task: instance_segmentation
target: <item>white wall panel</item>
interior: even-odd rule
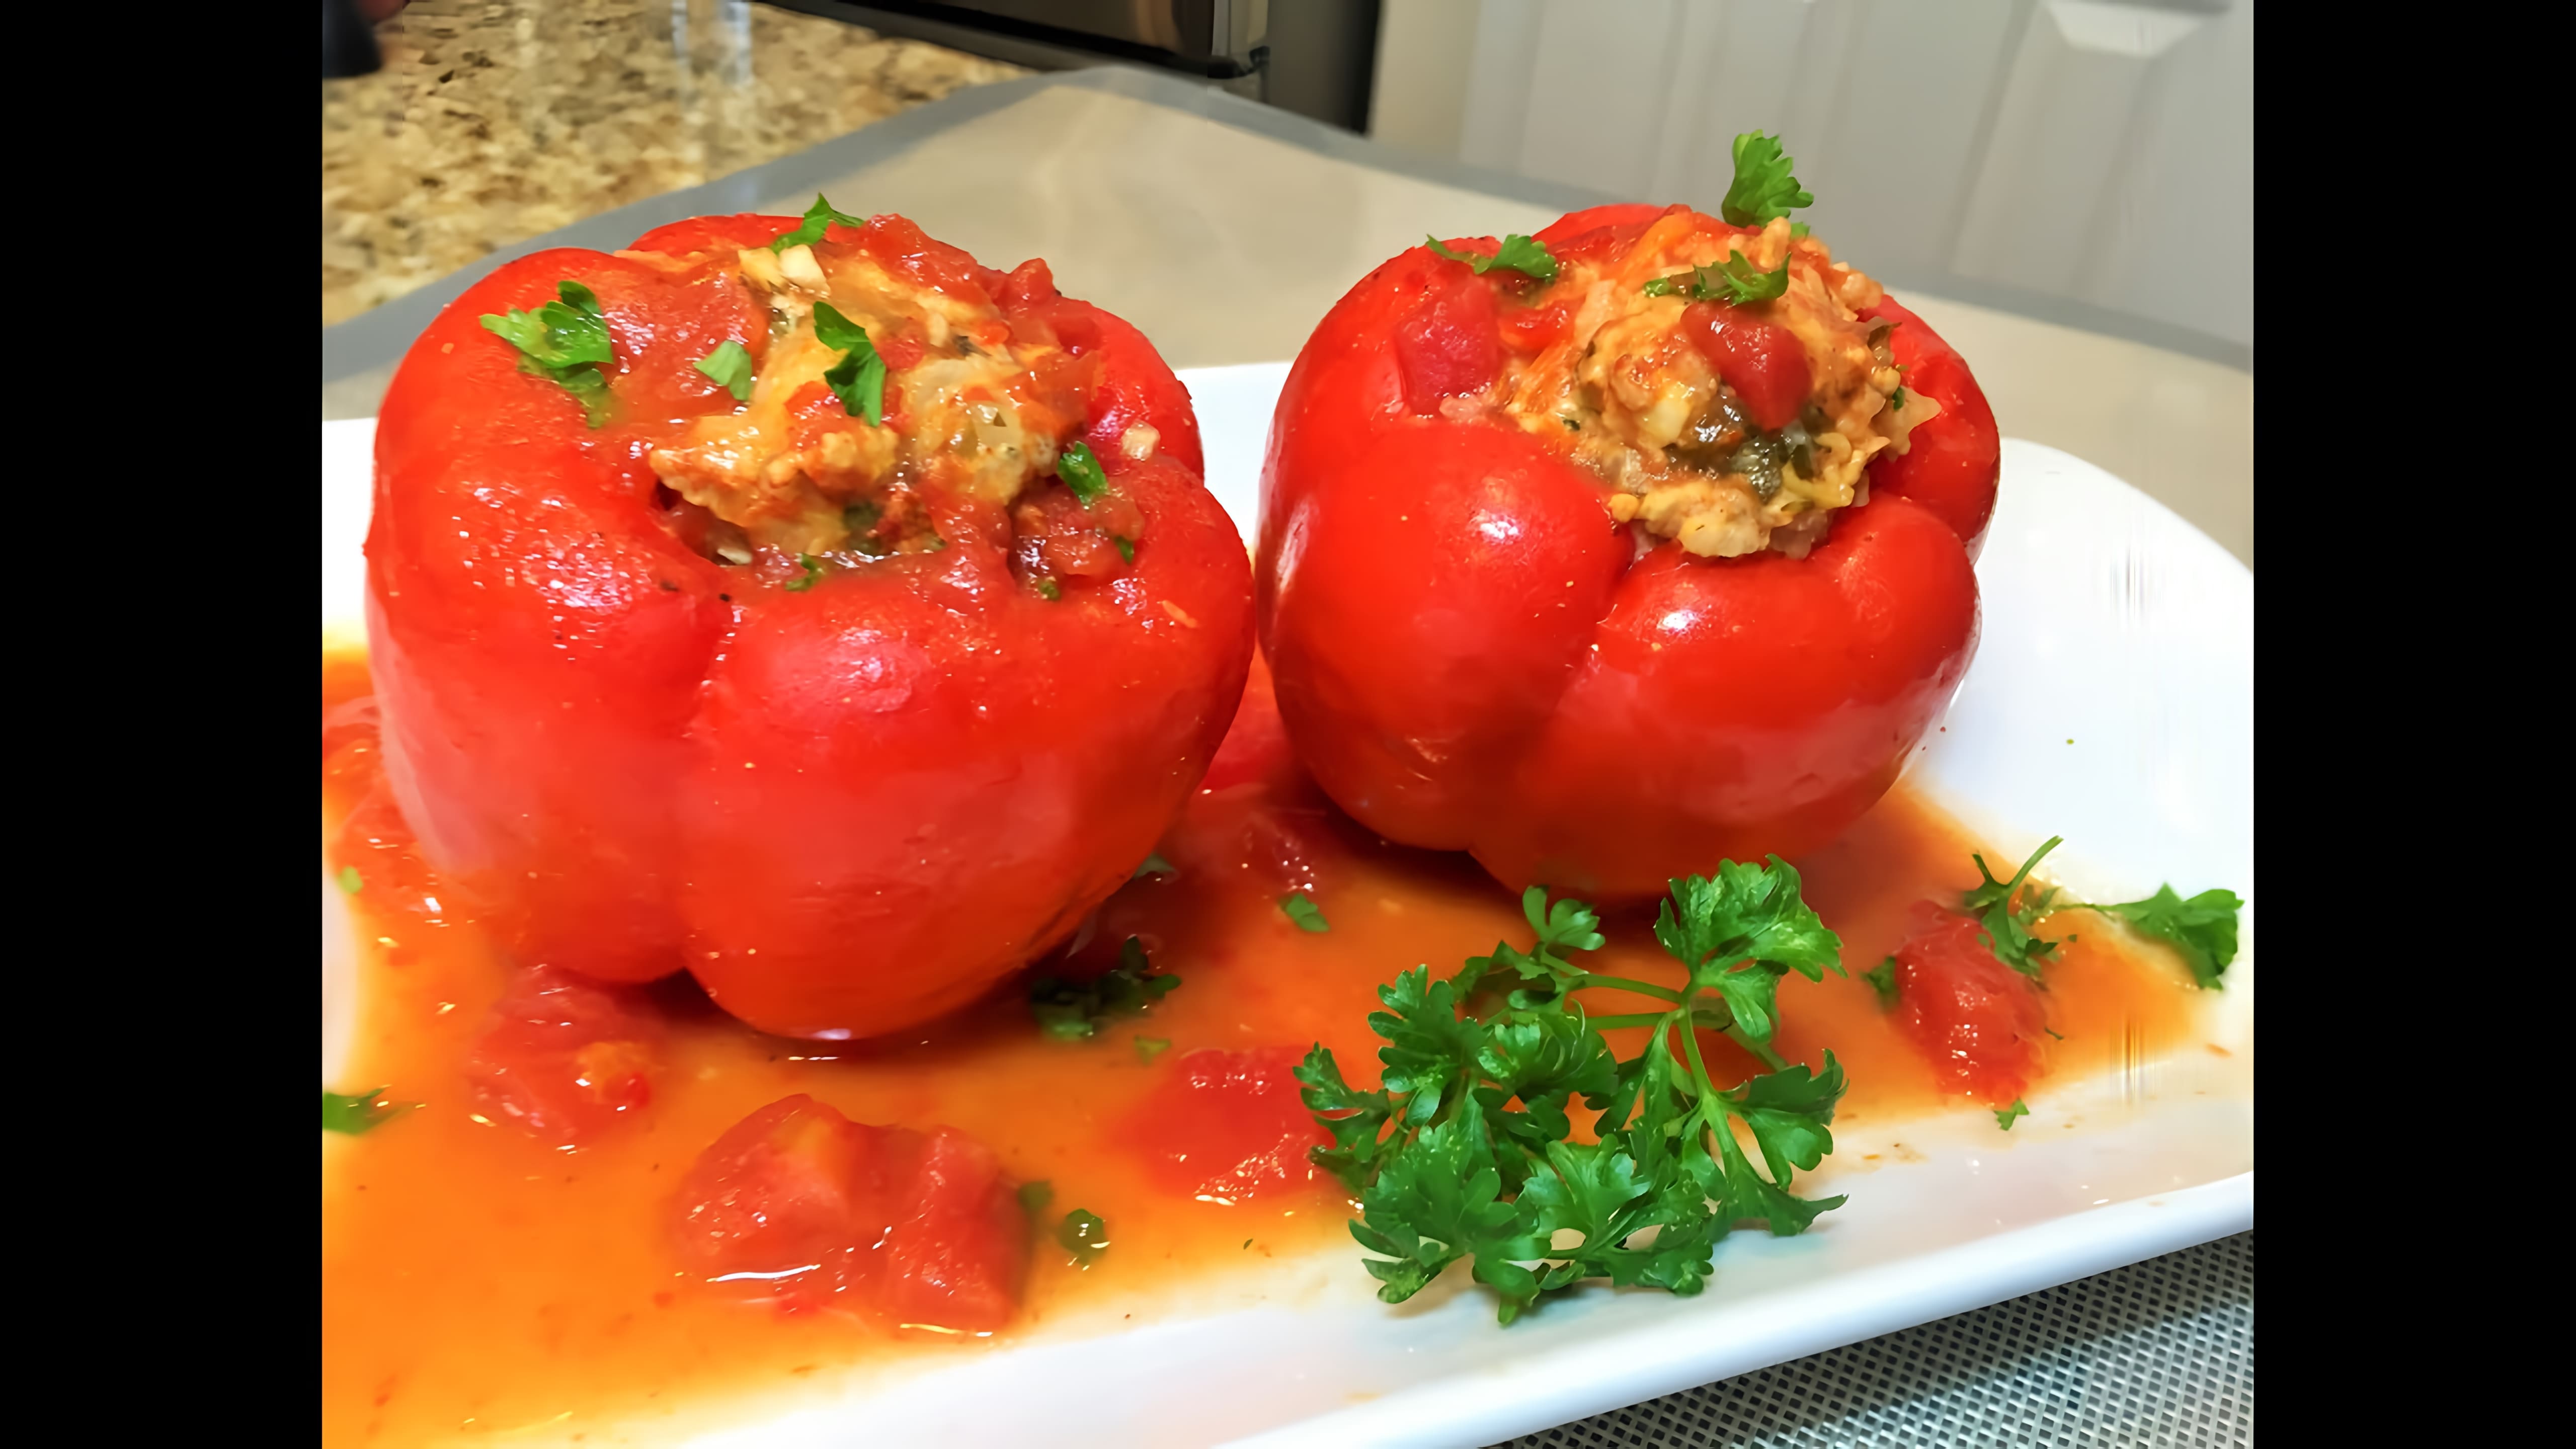
[[[1818,204],[1808,218],[1849,260],[1924,287],[1949,276],[2088,304],[2252,346],[2252,0],[1387,0],[1378,86],[1403,88],[1411,108],[1382,102],[1380,138],[1507,171],[1650,201],[1680,200],[1714,211],[1731,177],[1730,140],[1752,128],[1784,135]],[[1461,96],[1454,128],[1415,101]]]

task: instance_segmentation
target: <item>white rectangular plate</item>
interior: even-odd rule
[[[1352,1246],[1139,1308],[1140,1327],[1101,1312],[949,1366],[856,1373],[829,1404],[705,1433],[693,1442],[730,1449],[861,1444],[1207,1445],[1480,1445],[1980,1306],[2252,1227],[2253,1215],[2253,933],[2250,907],[2227,988],[2204,999],[2200,1034],[2166,1060],[2061,1074],[2009,1135],[1982,1112],[1837,1130],[1838,1154],[1801,1185],[1852,1199],[1799,1239],[1740,1232],[1722,1244],[1710,1289],[1694,1299],[1590,1287],[1503,1330],[1486,1295],[1449,1279],[1399,1309],[1377,1303]],[[2186,891],[2220,884],[2253,897],[2253,595],[2250,571],[2162,506],[2093,466],[2044,446],[2007,440],[2001,501],[1978,568],[1985,616],[1980,655],[1934,746],[1917,758],[1910,780],[2015,859],[2053,833],[2068,839],[2049,864],[2080,899],[2135,899],[2168,879]],[[1203,423],[1210,486],[1247,534],[1256,514],[1260,458],[1284,364],[1184,372]],[[359,640],[372,421],[323,424],[322,556],[325,640]],[[330,1078],[354,1002],[354,958],[334,890],[324,898],[324,1062]]]

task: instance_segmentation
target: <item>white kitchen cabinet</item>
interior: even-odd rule
[[[2091,330],[2106,330],[2251,368],[2253,0],[1385,0],[1371,123],[1376,139],[1464,162],[1648,201],[1684,201],[1714,213],[1731,176],[1730,139],[1753,128],[1784,135],[1801,179],[1820,199],[1806,218],[1846,257],[1895,286],[2011,308]]]

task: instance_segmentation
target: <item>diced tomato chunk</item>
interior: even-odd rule
[[[683,1183],[674,1235],[684,1261],[711,1279],[766,1284],[783,1306],[798,1309],[821,1307],[854,1286],[855,1223],[866,1217],[877,1196],[883,1132],[852,1123],[836,1111],[801,1093],[764,1106],[736,1124],[703,1152]]]
[[[1492,285],[1463,268],[1424,305],[1395,329],[1394,345],[1406,406],[1416,414],[1432,415],[1444,398],[1483,394],[1501,373],[1504,358]]]
[[[1945,1088],[2003,1105],[2020,1097],[2036,1073],[2038,1041],[2046,1029],[2045,1006],[2034,983],[1997,959],[1977,919],[1924,901],[1913,908],[1907,941],[1895,952],[1898,999],[1895,1014],[1898,1027],[1926,1058]]]
[[[474,1102],[491,1120],[513,1124],[544,1141],[567,1147],[582,1145],[649,1105],[663,1037],[658,1022],[634,1006],[630,992],[542,966],[525,971],[496,1006],[489,1026],[466,1059],[465,1070]]]
[[[682,1260],[706,1278],[794,1312],[844,1305],[898,1326],[984,1333],[1004,1325],[1016,1308],[1027,1263],[1030,1233],[1015,1188],[984,1144],[946,1127],[924,1131],[853,1123],[835,1109],[799,1093],[763,1107],[738,1123],[701,1154],[675,1199],[674,1238]]]
[[[1025,1212],[993,1153],[978,1140],[943,1126],[932,1131],[917,1159],[916,1175],[884,1240],[878,1308],[891,1322],[985,1333],[1003,1326],[1015,1310],[1027,1265],[1030,1236]]]
[[[1775,431],[1796,420],[1811,394],[1812,376],[1804,348],[1792,332],[1726,304],[1697,302],[1684,309],[1683,330],[1724,381],[1742,397],[1760,428]]]
[[[1129,1141],[1147,1157],[1150,1176],[1158,1185],[1178,1195],[1235,1204],[1265,1193],[1304,1186],[1316,1177],[1307,1151],[1331,1140],[1303,1104],[1293,1072],[1304,1054],[1295,1047],[1267,1047],[1241,1051],[1199,1050],[1181,1056],[1129,1125]]]

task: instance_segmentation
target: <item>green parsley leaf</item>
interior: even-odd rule
[[[1791,970],[1818,982],[1828,968],[1840,973],[1840,941],[1802,901],[1802,880],[1795,868],[1775,855],[1767,865],[1721,861],[1713,878],[1694,877],[1670,882],[1671,894],[1660,906],[1654,934],[1666,950],[1697,974],[1749,960]]]
[[[1059,455],[1056,474],[1086,507],[1107,489],[1106,474],[1094,453],[1084,442],[1077,440],[1068,444]]]
[[[1892,410],[1902,410],[1905,405],[1905,389],[1899,385],[1889,396],[1889,405]]]
[[[1871,985],[1882,1010],[1892,1010],[1898,1002],[1899,990],[1895,977],[1896,958],[1891,954],[1877,966],[1863,973],[1863,978]]]
[[[1379,989],[1380,1086],[1364,1092],[1348,1083],[1330,1051],[1316,1045],[1296,1072],[1304,1103],[1334,1139],[1309,1155],[1359,1196],[1362,1217],[1350,1226],[1383,1301],[1403,1302],[1460,1260],[1498,1296],[1498,1318],[1507,1324],[1544,1297],[1588,1278],[1694,1294],[1709,1277],[1715,1246],[1742,1220],[1794,1234],[1843,1199],[1802,1200],[1790,1186],[1833,1150],[1829,1124],[1847,1080],[1829,1051],[1821,1071],[1781,1061],[1767,1049],[1776,1013],[1769,990],[1786,971],[1840,971],[1839,943],[1801,902],[1796,871],[1776,858],[1766,866],[1722,863],[1714,877],[1674,881],[1656,935],[1690,970],[1683,990],[1585,972],[1571,957],[1605,944],[1596,913],[1578,901],[1548,903],[1542,887],[1523,897],[1532,946],[1501,944],[1444,981],[1418,966]],[[1671,1009],[1601,1020],[1654,1027],[1638,1057],[1620,1061],[1576,996],[1599,986],[1664,1000]],[[1713,1024],[1746,1041],[1753,1012],[1762,1014],[1758,1051],[1772,1068],[1730,1088],[1712,1081],[1690,1028]],[[1469,1014],[1468,1003],[1487,982],[1519,982],[1490,1017]],[[1597,1114],[1590,1142],[1575,1142],[1569,1109],[1576,1098]]]
[[[2029,1110],[2021,1099],[2017,1099],[2007,1108],[1993,1112],[2002,1131],[2010,1131],[2015,1121],[2028,1114]]]
[[[1305,893],[1292,891],[1278,898],[1283,913],[1301,930],[1310,933],[1323,933],[1329,930],[1329,924],[1318,906]]]
[[[1179,873],[1175,867],[1157,853],[1149,855],[1136,869],[1131,875],[1131,879],[1143,878],[1147,876],[1168,877],[1176,877]]]
[[[1810,229],[1805,222],[1793,222],[1790,228],[1790,234],[1793,239],[1802,239],[1810,235]]]
[[[1050,602],[1060,601],[1062,597],[1062,589],[1054,579],[1042,577],[1036,583],[1038,593]]]
[[[1689,277],[1688,297],[1700,301],[1722,301],[1736,306],[1785,295],[1789,268],[1786,258],[1769,273],[1758,271],[1741,252],[1733,252],[1717,266],[1695,266]],[[1646,296],[1672,296],[1681,290],[1681,276],[1653,278],[1641,289]]]
[[[1814,197],[1802,189],[1792,173],[1793,159],[1784,154],[1779,139],[1757,131],[1740,134],[1733,143],[1734,177],[1721,204],[1721,217],[1734,226],[1757,226],[1787,214],[1788,210],[1813,205]]]
[[[814,203],[804,213],[802,222],[798,227],[775,238],[768,249],[779,253],[793,246],[810,245],[825,238],[829,225],[836,223],[853,227],[865,227],[866,219],[838,212],[822,194],[818,193]]]
[[[505,315],[483,314],[480,324],[518,349],[527,360],[552,370],[612,362],[614,350],[596,294],[582,284],[568,280],[558,283],[558,300],[544,303],[534,314],[513,308]]]
[[[356,866],[345,866],[336,874],[336,881],[339,887],[345,894],[354,895],[363,889],[363,879]]]
[[[882,426],[883,392],[888,370],[862,326],[850,321],[827,302],[815,302],[813,316],[816,338],[824,347],[844,352],[842,359],[824,373],[823,380],[843,403],[846,415],[863,418],[871,426]]]
[[[1518,271],[1543,283],[1552,282],[1558,274],[1558,264],[1545,245],[1528,236],[1515,234],[1506,237],[1495,254],[1489,255],[1452,250],[1435,237],[1426,236],[1426,247],[1441,257],[1466,264],[1480,277],[1497,268]]]
[[[2060,943],[2035,937],[2028,928],[2053,908],[2054,888],[2025,897],[2017,910],[2014,899],[2036,865],[2063,841],[2053,836],[2031,855],[2008,882],[1997,882],[1980,854],[1971,854],[1984,883],[1964,894],[1962,904],[1965,912],[1979,917],[1987,942],[1999,961],[2038,982],[2044,965]]]
[[[739,401],[748,401],[756,371],[749,353],[738,341],[728,340],[694,364],[695,369],[729,391]]]
[[[1072,1265],[1086,1270],[1110,1247],[1104,1219],[1086,1209],[1076,1208],[1065,1215],[1056,1232],[1056,1242],[1070,1254]]]
[[[1018,1201],[1024,1213],[1033,1220],[1049,1206],[1053,1198],[1051,1182],[1047,1180],[1032,1180],[1021,1185],[1017,1191]]]
[[[350,1135],[361,1135],[412,1109],[415,1104],[396,1105],[380,1101],[387,1088],[381,1086],[359,1095],[343,1095],[324,1090],[322,1094],[322,1128],[326,1131]]]
[[[810,590],[823,575],[823,567],[820,561],[812,555],[798,554],[798,562],[803,572],[798,577],[785,581],[781,587],[792,592],[802,592]]]
[[[1140,1062],[1149,1064],[1172,1045],[1170,1039],[1146,1037],[1139,1035],[1132,1038]]]
[[[588,426],[596,428],[608,419],[613,399],[603,369],[613,362],[613,345],[597,295],[583,284],[567,280],[557,284],[558,300],[546,303],[533,313],[512,308],[506,315],[482,314],[479,324],[520,351],[520,371],[561,385],[582,405]]]
[[[1131,936],[1122,944],[1120,964],[1095,979],[1077,983],[1053,976],[1034,983],[1029,996],[1032,1013],[1045,1034],[1060,1041],[1092,1039],[1115,1017],[1142,1015],[1153,1003],[1181,985],[1181,977],[1153,972],[1139,938]]]
[[[1316,1044],[1293,1074],[1302,1085],[1301,1100],[1335,1139],[1333,1147],[1312,1149],[1312,1159],[1356,1192],[1365,1186],[1381,1157],[1394,1141],[1380,1139],[1394,1110],[1389,1093],[1383,1089],[1363,1093],[1348,1085],[1330,1051]]]
[[[2164,941],[2182,956],[2199,989],[2220,987],[2222,974],[2237,955],[2239,914],[2245,903],[2231,891],[2215,888],[2184,899],[2167,883],[2153,896],[2140,901],[2084,907],[2122,919],[2135,929]]]
[[[1123,561],[1132,564],[1135,558],[1136,546],[1133,541],[1125,537],[1113,536],[1112,541],[1121,554]]]

